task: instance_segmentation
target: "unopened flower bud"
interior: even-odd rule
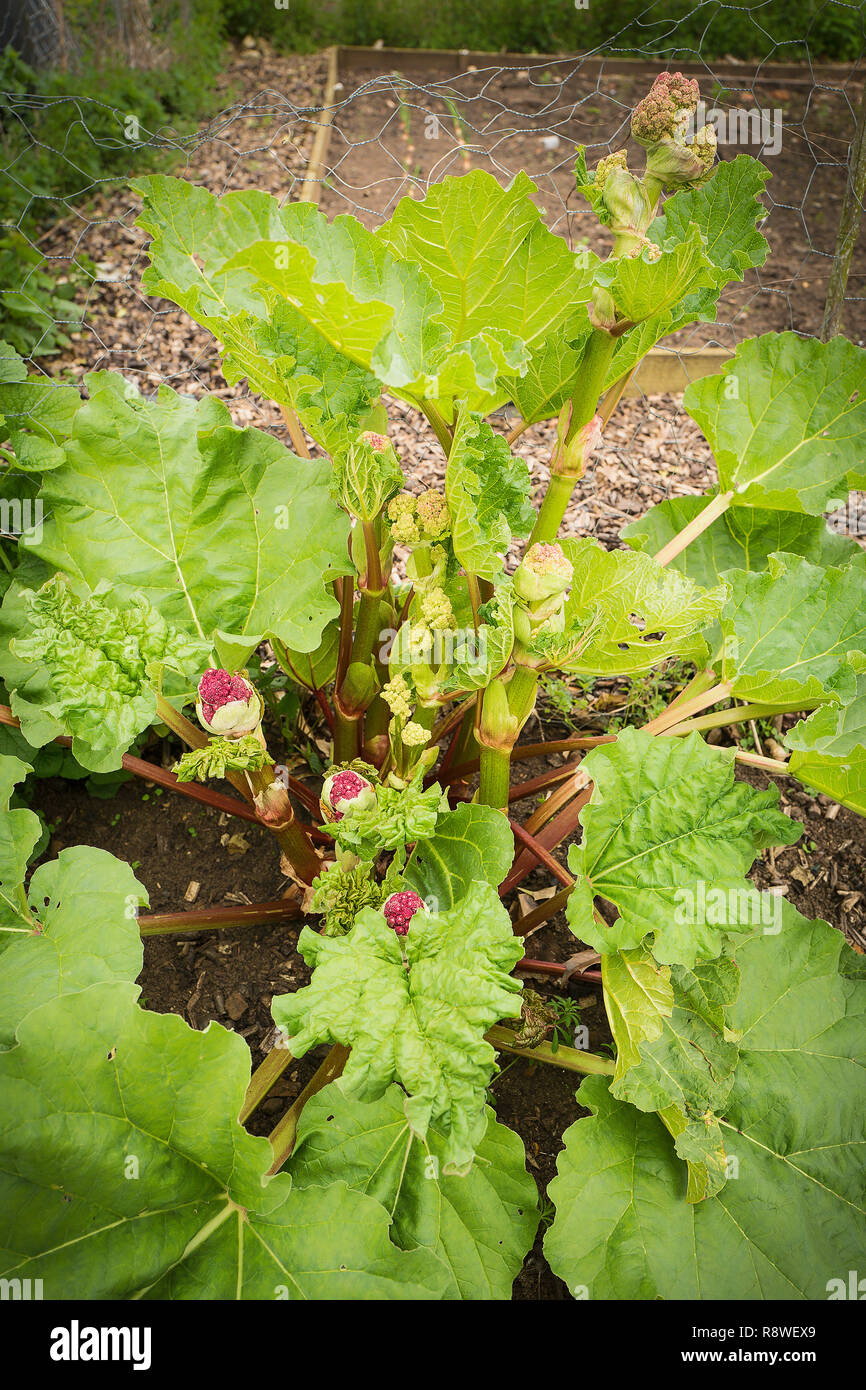
[[[417,722],[409,721],[402,730],[402,742],[409,747],[421,747],[428,743],[430,739],[430,732]]]
[[[348,769],[331,774],[324,782],[321,795],[321,808],[324,819],[331,822],[340,821],[348,811],[358,811],[367,809],[376,804],[376,794],[372,783],[354,770]]]
[[[406,890],[391,894],[385,901],[382,907],[383,913],[388,924],[398,936],[403,936],[408,933],[411,921],[417,912],[424,909],[424,902],[418,894],[410,890]]]
[[[558,544],[536,543],[530,547],[514,576],[514,587],[516,594],[530,604],[535,604],[562,594],[573,581],[573,567]]]
[[[647,149],[647,175],[670,191],[677,188],[698,186],[710,177],[716,150],[716,140],[714,128],[707,125],[689,141],[688,137],[699,98],[699,87],[696,80],[686,78],[680,73],[665,73],[657,77],[649,94],[635,108],[632,118],[632,133],[635,139]]]
[[[417,501],[417,514],[418,520],[426,535],[432,538],[438,538],[447,532],[450,527],[450,520],[446,500],[443,494],[431,489],[421,494]]]
[[[250,733],[259,726],[263,709],[261,700],[253,686],[242,675],[217,668],[208,670],[203,674],[198,687],[197,716],[203,727],[210,733],[228,738],[239,738]]]

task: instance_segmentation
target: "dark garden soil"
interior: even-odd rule
[[[47,858],[71,844],[92,844],[128,861],[149,892],[151,913],[272,900],[291,890],[280,871],[277,847],[266,831],[136,779],[122,785],[113,799],[91,798],[79,783],[51,779],[29,783],[29,796],[53,829]],[[200,1030],[212,1020],[241,1034],[250,1046],[252,1066],[257,1066],[273,1044],[271,998],[304,986],[310,974],[295,948],[301,923],[290,923],[190,934],[176,933],[146,940],[141,984],[144,1006],[157,1012],[177,1012]],[[858,951],[866,944],[866,820],[787,781],[781,783],[785,812],[805,825],[800,845],[761,856],[753,875],[760,887],[780,886],[793,904],[809,917],[822,917],[843,930]],[[489,1097],[500,1119],[522,1135],[529,1167],[543,1194],[552,1176],[565,1129],[583,1113],[574,1100],[578,1078],[571,1072],[502,1054],[500,1074],[493,1080]],[[288,1068],[248,1125],[252,1132],[267,1135],[316,1070],[328,1050],[321,1047]],[[552,1274],[541,1250],[542,1229],[513,1288],[516,1300],[568,1298],[566,1287]],[[597,986],[573,976],[563,988],[580,1010],[580,1020],[588,1029],[590,1050],[600,1050],[611,1038]],[[579,948],[561,915],[533,934],[526,950],[532,958],[564,962]],[[561,738],[566,731],[555,723],[527,728],[527,738]],[[550,888],[550,875],[541,868],[522,885],[527,893]],[[562,988],[543,977],[523,976],[536,991],[550,996]],[[521,781],[541,771],[546,764],[539,760],[520,764]],[[513,815],[525,820],[536,802],[528,800],[513,805]],[[767,785],[766,773],[739,770],[755,786]],[[145,756],[158,763],[169,751],[153,744]],[[533,898],[523,897],[522,911],[534,906]],[[568,844],[555,851],[564,864]]]

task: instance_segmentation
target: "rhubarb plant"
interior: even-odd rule
[[[722,289],[764,262],[762,166],[745,155],[716,164],[712,130],[692,131],[698,83],[662,73],[631,118],[637,161],[623,148],[591,168],[578,150],[575,188],[610,237],[609,255],[577,250],[547,229],[524,172],[504,187],[484,171],[443,179],[369,231],[360,221],[252,191],[222,195],[163,175],[136,181],[150,243],[144,291],[173,301],[219,341],[224,373],[280,406],[287,437],[235,425],[220,399],[141,394],[115,372],[91,372],[81,390],[33,377],[11,350],[0,350],[3,480],[41,503],[41,525],[20,536],[0,615],[0,669],[20,757],[0,757],[0,1088],[5,1277],[42,1277],[49,1297],[134,1298],[506,1298],[539,1226],[538,1194],[518,1137],[495,1117],[499,1053],[581,1073],[580,1117],[565,1134],[544,1241],[549,1262],[576,1298],[824,1298],[831,1281],[866,1258],[864,968],[838,932],[755,887],[749,876],[761,852],[797,842],[801,827],[782,813],[777,783],[791,776],[866,815],[866,616],[863,551],[824,520],[866,483],[866,351],[773,332],[743,343],[720,373],[692,383],[683,401],[714,453],[719,482],[707,496],[671,498],[625,529],[620,550],[569,534],[567,508],[636,367],[656,341],[694,321],[712,321]],[[251,1077],[245,1042],[214,1022],[201,1032],[141,1005],[141,932],[225,926],[214,910],[142,918],[146,895],[127,867],[98,849],[74,848],[29,872],[41,827],[13,798],[32,757],[59,738],[94,773],[124,768],[262,824],[274,835],[310,983],[272,1000],[276,1045]],[[633,679],[675,660],[695,670],[689,684],[649,724],[566,740],[566,767],[527,740],[542,677]],[[551,1041],[557,1015],[523,987],[524,936],[561,911],[593,962],[614,1042],[609,1054]],[[285,769],[261,671],[264,660],[282,670],[331,755],[321,778]],[[441,453],[440,486],[420,489],[389,438],[389,398],[414,407]],[[326,1044],[329,1053],[267,1140],[243,1127],[291,1061]],[[783,758],[708,743],[707,732],[770,715],[785,721]],[[525,428],[555,420],[548,483],[537,498],[515,444]],[[180,744],[173,773],[128,752],[152,727]],[[558,881],[530,912],[511,896],[534,869]],[[508,808],[540,790],[545,797],[524,826]],[[529,749],[545,766],[525,790],[519,768]],[[745,761],[773,779],[765,791],[736,776]],[[495,412],[511,401],[522,417],[506,436]],[[245,920],[273,920],[274,903],[241,909]]]

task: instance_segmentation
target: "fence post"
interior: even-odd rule
[[[864,81],[860,102],[855,114],[855,130],[849,154],[847,181],[821,331],[821,339],[826,342],[840,331],[843,305],[852,256],[857,241],[866,190],[866,81]]]

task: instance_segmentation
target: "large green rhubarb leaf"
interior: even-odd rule
[[[0,1047],[12,1046],[17,1025],[28,1014],[57,995],[69,995],[101,981],[132,981],[142,971],[142,945],[137,919],[138,905],[149,899],[128,865],[100,849],[79,845],[62,851],[56,859],[44,864],[34,871],[26,897],[20,885],[24,881],[22,868],[18,896],[22,914],[13,934],[0,927]],[[0,822],[26,814],[39,826],[31,812],[0,813]],[[12,887],[4,876],[2,892],[5,898]]]
[[[487,883],[496,889],[506,877],[514,856],[514,835],[505,817],[486,806],[465,803],[439,816],[434,833],[417,843],[404,872],[406,883],[420,895],[428,905],[436,904],[439,910],[453,908],[469,891],[473,883]]]
[[[288,1167],[297,1186],[328,1186],[338,1180],[377,1199],[392,1216],[391,1238],[401,1249],[428,1248],[449,1268],[452,1283],[445,1297],[473,1300],[510,1299],[513,1282],[532,1243],[538,1223],[536,1185],[526,1171],[522,1140],[487,1111],[487,1128],[470,1172],[463,1177],[444,1174],[446,1139],[438,1123],[432,1123],[423,1142],[410,1128],[404,1110],[404,1092],[391,1085],[377,1102],[361,1101],[347,1094],[338,1080],[308,1102],[300,1116],[296,1146]]]
[[[544,1245],[551,1266],[578,1297],[625,1299],[827,1299],[847,1287],[848,1271],[862,1265],[866,1241],[866,1205],[862,1176],[866,1152],[866,988],[862,960],[849,950],[841,934],[822,922],[809,922],[785,904],[781,931],[757,935],[736,950],[741,974],[740,996],[729,1012],[731,1027],[741,1034],[739,1062],[721,1122],[729,1180],[718,1195],[696,1205],[685,1201],[685,1171],[661,1120],[614,1099],[602,1077],[585,1081],[578,1099],[595,1113],[570,1127],[550,1194],[558,1213]]]
[[[840,702],[839,689],[834,683],[849,652],[866,651],[866,555],[859,553],[846,566],[819,568],[803,558],[783,554],[770,556],[767,570],[759,575],[736,570],[726,573],[731,593],[722,611],[721,625],[725,640],[722,667],[724,678],[731,681],[733,692],[743,698],[796,708],[815,701]]]
[[[81,397],[77,387],[59,384],[43,374],[28,375],[26,365],[15,355],[10,357],[0,356],[0,445],[8,441],[9,449],[0,451],[15,468],[38,472],[59,466],[63,461],[63,443],[71,430],[74,417],[81,404]],[[13,351],[6,344],[0,343],[0,354]]]
[[[639,255],[612,258],[596,270],[595,281],[608,290],[621,315],[626,319],[636,323],[667,313],[687,295],[716,284],[718,277],[705,249],[705,242],[700,227],[693,225],[679,238],[670,238],[660,245],[645,248]]]
[[[405,941],[406,961],[398,938],[380,912],[364,908],[347,936],[328,939],[305,927],[297,948],[315,971],[311,985],[273,1000],[273,1019],[288,1033],[286,1046],[298,1057],[325,1040],[352,1047],[343,1076],[346,1093],[364,1099],[379,1099],[393,1080],[406,1088],[405,1114],[412,1131],[423,1139],[432,1121],[440,1121],[445,1141],[443,1172],[467,1172],[486,1128],[484,1093],[493,1071],[495,1055],[483,1032],[500,1018],[520,1015],[520,984],[508,973],[523,953],[522,943],[514,937],[511,922],[493,887],[476,883],[451,911],[415,914]]]
[[[821,567],[843,565],[860,552],[856,542],[832,530],[821,517],[795,512],[748,507],[729,508],[668,563],[705,588],[715,586],[730,569],[757,572],[767,569],[771,553],[782,552],[798,555]],[[625,527],[621,534],[632,548],[651,554],[657,553],[701,513],[709,503],[705,496],[684,496],[667,499],[653,508],[643,517]]]
[[[322,378],[314,359],[302,360],[294,346],[301,333],[292,309],[321,339],[368,375],[352,379],[359,384],[371,375],[411,399],[493,392],[499,372],[512,373],[522,368],[527,351],[520,340],[496,326],[458,342],[442,319],[443,301],[420,266],[400,260],[353,216],[338,216],[330,224],[312,203],[279,204],[275,198],[255,191],[228,194],[220,199],[183,181],[157,176],[134,181],[145,200],[140,224],[152,233],[151,264],[143,279],[146,290],[172,299],[219,338],[231,359],[233,376],[246,374],[254,385],[272,392],[293,369],[286,359],[298,357],[304,375]],[[290,403],[292,389],[284,386],[283,403]]]
[[[726,935],[750,932],[761,919],[760,895],[744,878],[760,850],[769,845],[795,843],[803,828],[778,811],[779,791],[774,787],[761,792],[734,780],[734,751],[709,747],[697,732],[683,739],[661,738],[628,728],[611,744],[593,749],[583,764],[594,785],[592,799],[581,813],[583,840],[569,849],[569,866],[577,879],[566,910],[573,933],[603,954],[636,948],[651,934],[653,954],[660,963],[693,966],[698,959],[712,959],[720,954]],[[621,914],[611,926],[592,912],[595,895],[615,904]]]
[[[165,670],[185,676],[193,689],[211,647],[174,630],[143,595],[102,583],[91,597],[82,601],[58,574],[37,591],[25,591],[27,636],[14,638],[9,647],[15,660],[26,664],[26,673],[20,673],[11,708],[20,718],[23,734],[37,747],[61,733],[72,736],[72,752],[80,764],[91,771],[104,772],[120,768],[123,754],[137,736],[156,720],[156,696]],[[0,670],[6,667],[0,654]]]
[[[861,652],[851,652],[830,685],[842,701],[841,705],[824,705],[787,733],[784,741],[793,751],[789,764],[789,771],[807,786],[828,794],[861,814],[866,815],[866,656]]]
[[[226,407],[213,397],[196,402],[161,387],[156,401],[143,400],[115,374],[98,372],[86,378],[91,397],[78,413],[65,449],[66,463],[45,477],[42,493],[46,515],[41,542],[30,547],[46,560],[95,589],[100,580],[128,584],[141,591],[173,627],[209,641],[216,630],[231,637],[233,662],[238,666],[264,637],[272,634],[298,651],[314,651],[337,607],[328,585],[335,575],[348,572],[347,543],[348,519],[329,496],[330,466],[325,460],[298,460],[275,439],[259,431],[234,429]]]
[[[841,507],[850,488],[866,486],[863,458],[866,447],[866,352],[840,336],[826,343],[791,333],[769,333],[741,344],[722,373],[691,383],[684,394],[684,405],[703,430],[715,454],[722,491],[733,490],[735,504],[820,514]]]
[[[23,886],[27,865],[41,836],[41,827],[38,817],[26,808],[8,809],[15,785],[22,783],[32,767],[17,757],[4,754],[0,756],[0,951],[6,950],[16,934],[31,933],[32,924],[27,898]]]
[[[249,1051],[241,1038],[214,1024],[198,1033],[177,1016],[149,1014],[137,1007],[134,984],[106,983],[57,999],[28,1015],[18,1027],[18,1046],[0,1056],[0,1103],[5,1120],[1,1142],[2,1276],[41,1279],[48,1299],[404,1299],[441,1297],[450,1285],[450,1274],[430,1250],[400,1251],[389,1239],[389,1216],[378,1202],[338,1181],[327,1188],[294,1189],[288,1175],[264,1178],[273,1156],[268,1140],[247,1135],[236,1119],[249,1081]]]
[[[659,566],[649,556],[627,551],[608,551],[589,538],[563,540],[562,548],[574,568],[574,579],[565,606],[565,628],[563,632],[538,638],[534,646],[550,666],[589,676],[638,675],[648,672],[668,657],[676,656],[702,662],[708,651],[700,630],[717,617],[725,592],[721,587],[706,592],[673,570]]]
[[[508,391],[523,420],[529,425],[556,416],[577,385],[584,349],[592,330],[586,306],[581,304],[565,321],[559,330],[533,349],[524,373],[509,380]]]
[[[488,424],[473,414],[461,402],[447,466],[445,486],[455,554],[465,571],[491,581],[501,577],[505,554],[514,536],[528,536],[536,517],[529,500],[530,477],[526,462],[512,454],[504,438],[495,434]]]
[[[429,188],[424,199],[403,198],[388,222],[377,229],[376,235],[399,259],[421,266],[444,303],[440,319],[447,325],[456,344],[493,330],[505,331],[530,348],[529,382],[518,377],[504,384],[503,397],[516,390],[525,405],[530,391],[549,391],[554,354],[563,362],[569,355],[566,323],[589,298],[594,270],[600,263],[592,252],[571,252],[565,240],[547,230],[531,197],[537,187],[522,170],[505,189],[491,173],[477,170],[463,176],[446,178]],[[475,408],[486,414],[500,399],[470,402]],[[537,401],[533,415],[544,405]]]

